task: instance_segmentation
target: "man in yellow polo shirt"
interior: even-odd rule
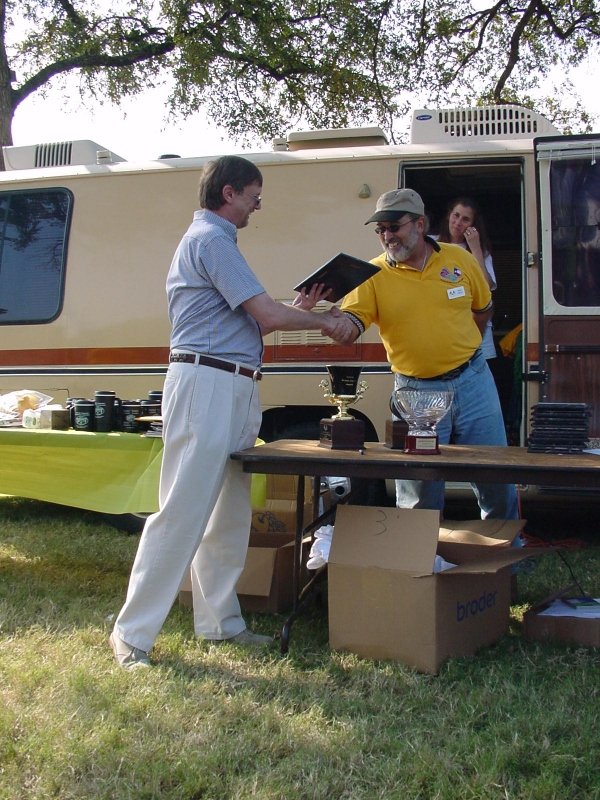
[[[453,390],[454,398],[451,410],[438,425],[439,442],[443,443],[497,445],[507,445],[504,423],[496,386],[480,347],[486,324],[492,313],[491,293],[475,258],[461,247],[437,242],[427,235],[427,223],[422,198],[411,189],[397,189],[383,194],[377,201],[375,213],[364,224],[374,223],[384,252],[371,261],[381,268],[379,272],[348,295],[341,308],[354,326],[343,342],[355,341],[371,324],[377,324],[395,379],[395,387]],[[472,484],[483,517],[518,518],[516,489],[512,484]],[[444,509],[444,482],[400,480],[396,482],[397,506],[407,508]]]

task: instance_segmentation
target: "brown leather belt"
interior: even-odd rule
[[[439,380],[450,380],[454,379],[459,376],[462,372],[468,368],[472,362],[474,357],[472,357],[467,361],[460,365],[446,372],[436,376],[425,378],[421,378],[418,380],[426,380],[430,381]]]
[[[249,368],[241,366],[235,363],[200,354],[184,353],[171,352],[169,358],[170,363],[184,363],[207,366],[225,371],[230,373],[237,374],[250,378],[255,381],[260,381],[262,378],[262,374],[259,369],[253,370]]]

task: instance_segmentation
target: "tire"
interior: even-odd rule
[[[140,513],[134,514],[115,514],[101,513],[100,515],[105,522],[118,530],[128,534],[139,534],[143,529],[146,520],[149,514]]]

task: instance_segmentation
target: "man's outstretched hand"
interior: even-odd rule
[[[322,334],[328,336],[339,344],[350,344],[358,337],[359,333],[357,328],[350,319],[341,310],[334,306],[329,311],[323,314],[323,326],[321,330]]]

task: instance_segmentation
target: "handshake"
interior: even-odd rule
[[[341,310],[334,306],[330,310],[322,314],[323,320],[323,325],[321,329],[321,333],[329,337],[339,344],[350,344],[358,337],[359,333],[358,329],[349,318]]]
[[[319,315],[322,322],[321,333],[331,338],[339,344],[350,344],[358,337],[359,331],[349,318],[336,306],[332,306],[329,310]],[[291,305],[307,311],[312,310],[319,300],[326,300],[331,291],[322,284],[315,284],[308,290],[302,289]]]

